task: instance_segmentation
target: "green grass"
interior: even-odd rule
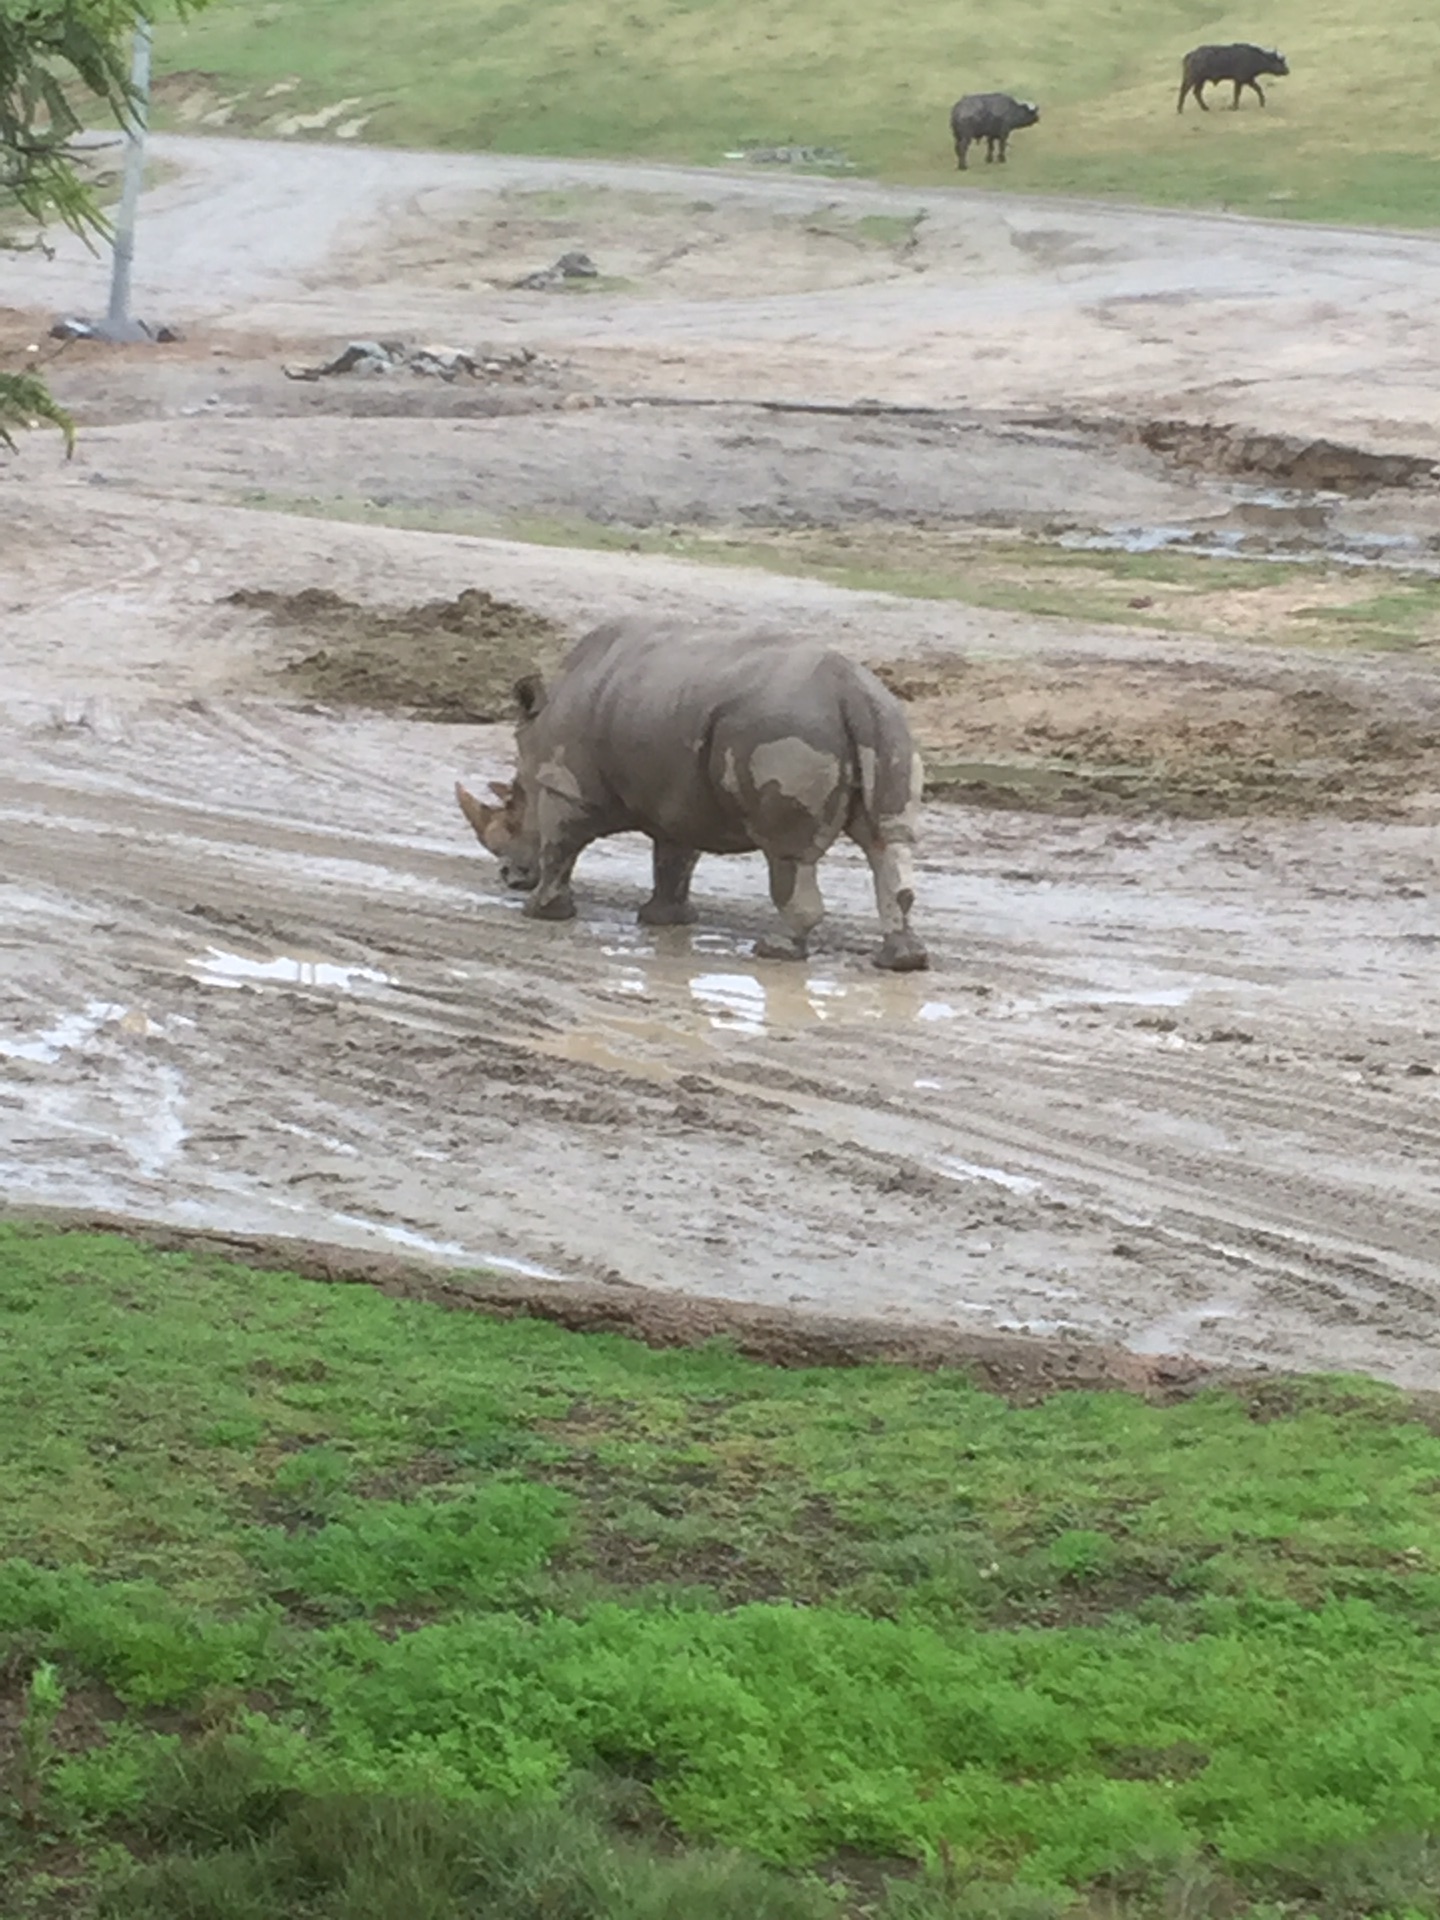
[[[862,170],[909,182],[955,179],[946,116],[961,92],[997,87],[1041,102],[1042,123],[1014,139],[1009,167],[971,168],[971,187],[1124,195],[1175,205],[1217,206],[1319,219],[1428,225],[1440,218],[1440,117],[1433,112],[1432,77],[1440,58],[1440,12],[1407,0],[1271,0],[1261,15],[1211,0],[1154,0],[1128,8],[1109,0],[1027,0],[1023,6],[951,9],[934,2],[889,12],[852,0],[784,9],[750,0],[632,0],[621,10],[594,0],[429,0],[420,22],[407,0],[220,0],[188,27],[165,26],[158,51],[162,69],[208,72],[242,128],[353,100],[342,121],[366,116],[362,138],[421,146],[600,156],[619,155],[711,163],[748,144],[797,144],[843,149]],[[1197,42],[1254,38],[1282,46],[1293,75],[1265,84],[1270,105],[1175,114],[1181,56]],[[293,78],[294,89],[266,99],[265,89]]]
[[[0,1228],[0,1752],[33,1756],[0,1793],[0,1866],[39,1902],[58,1859],[118,1915],[583,1914],[738,1913],[819,1913],[879,1882],[856,1862],[931,1861],[942,1879],[892,1891],[887,1914],[1050,1913],[1078,1889],[1160,1913],[1189,1886],[1187,1912],[1272,1914],[1265,1902],[1342,1886],[1336,1916],[1440,1913],[1440,1438],[1396,1392],[1357,1380],[1283,1384],[1161,1408],[1124,1395],[1071,1394],[1013,1407],[953,1372],[769,1370],[714,1346],[686,1354],[463,1314],[97,1236]],[[553,1904],[485,1905],[527,1849],[570,1851]],[[340,1884],[362,1856],[393,1879],[416,1846],[432,1864],[429,1906]],[[721,1889],[683,1906],[665,1863]],[[801,1870],[851,1863],[833,1897]],[[620,1891],[582,1892],[602,1866]]]
[[[512,516],[389,500],[384,505],[354,496],[298,496],[249,488],[234,495],[235,505],[305,517],[604,551],[640,551],[708,565],[752,567],[789,577],[815,578],[845,589],[944,600],[1034,616],[1312,648],[1435,654],[1440,648],[1440,576],[1376,569],[1330,561],[1302,563],[1168,551],[1137,553],[1063,547],[1041,539],[1017,540],[903,526],[734,532],[694,527],[641,528],[556,516]],[[1266,596],[1264,589],[1281,590],[1283,605]]]
[[[710,564],[755,567],[789,576],[816,578],[849,590],[961,601],[976,606],[1053,618],[1313,647],[1432,651],[1440,644],[1440,579],[1432,574],[1388,572],[1377,591],[1375,569],[1334,562],[1298,563],[1239,557],[1232,559],[1176,551],[1139,553],[1063,548],[1051,541],[998,539],[906,526],[731,533],[697,528],[635,529],[587,521],[532,517],[513,520],[503,531],[511,537],[542,544],[612,551],[635,549]],[[366,517],[355,506],[336,503],[335,517]],[[449,531],[499,532],[474,525]],[[250,497],[245,504],[276,504]]]

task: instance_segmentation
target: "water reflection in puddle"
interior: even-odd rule
[[[1175,1310],[1128,1334],[1125,1343],[1136,1353],[1151,1355],[1185,1350],[1201,1335],[1225,1321],[1232,1321],[1242,1316],[1244,1309],[1237,1301],[1221,1297],[1212,1297]]]
[[[436,1239],[391,1222],[379,1221],[346,1213],[334,1213],[330,1218],[338,1224],[366,1232],[411,1250],[467,1263],[526,1278],[556,1280],[563,1278],[561,1274],[540,1264],[488,1251],[469,1249],[458,1243]]]
[[[1041,1183],[1030,1177],[1014,1174],[1004,1170],[969,1162],[955,1156],[942,1156],[932,1163],[936,1170],[949,1178],[966,1182],[977,1181],[999,1186],[1020,1196],[1033,1195],[1041,1190]]]
[[[764,985],[755,977],[743,974],[715,973],[691,977],[690,988],[692,998],[709,1015],[711,1027],[756,1034],[765,1033],[767,1022],[767,993]]]
[[[263,982],[353,990],[359,984],[392,985],[391,975],[365,966],[343,965],[288,956],[278,956],[269,960],[259,960],[211,947],[204,954],[191,959],[190,964],[200,984],[223,987],[239,987],[251,982]]]
[[[91,1000],[83,1009],[62,1015],[39,1033],[20,1039],[0,1038],[0,1056],[44,1064],[54,1064],[65,1054],[93,1038],[103,1027],[126,1017],[126,1009],[120,1004]]]

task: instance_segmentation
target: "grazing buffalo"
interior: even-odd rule
[[[1193,92],[1197,105],[1208,112],[1201,90],[1207,84],[1231,81],[1234,88],[1232,108],[1237,109],[1242,88],[1251,87],[1264,107],[1265,96],[1258,83],[1258,75],[1283,77],[1289,74],[1288,64],[1282,54],[1246,43],[1207,45],[1195,48],[1184,57],[1177,112],[1182,111],[1187,95]]]
[[[998,159],[1003,164],[1006,159],[1006,143],[1011,132],[1038,123],[1040,111],[1034,103],[1017,100],[1007,94],[997,92],[964,96],[951,109],[950,121],[959,169],[967,168],[967,151],[970,144],[985,140],[987,163]]]
[[[870,863],[883,935],[875,965],[900,972],[927,967],[926,949],[911,929],[914,833],[923,773],[901,703],[867,670],[823,645],[773,632],[704,637],[674,625],[632,618],[600,626],[577,643],[548,692],[537,675],[518,683],[517,768],[513,784],[492,784],[500,804],[485,805],[457,785],[459,805],[484,846],[499,859],[505,883],[528,894],[524,911],[535,919],[566,920],[576,913],[569,880],[578,855],[597,838],[637,830],[653,841],[653,895],[638,911],[643,925],[686,925],[697,918],[688,893],[699,854],[763,851],[784,935],[756,945],[762,958],[802,958],[823,913],[816,864],[842,833],[858,844]]]

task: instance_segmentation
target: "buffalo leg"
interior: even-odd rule
[[[768,854],[771,898],[779,913],[784,931],[783,937],[763,937],[754,948],[758,958],[803,960],[807,956],[809,937],[823,917],[824,907],[817,880],[816,862]]]
[[[1001,135],[997,144],[997,152],[996,156],[1000,164],[1006,164],[1006,159],[1007,135]]]
[[[970,141],[957,138],[955,143],[957,156],[957,169],[966,170],[968,165],[966,157]]]
[[[1195,83],[1194,88],[1194,97],[1198,106],[1203,110],[1208,112],[1208,107],[1203,96],[1203,88],[1206,83],[1202,80]]]
[[[695,850],[656,839],[653,845],[653,889],[651,898],[640,906],[637,917],[642,925],[657,926],[694,924],[699,915],[689,899],[690,884],[699,855]]]
[[[579,855],[598,836],[591,816],[560,796],[541,791],[537,804],[540,843],[537,885],[524,901],[523,914],[529,918],[557,921],[572,919],[576,911],[570,884],[572,872]]]
[[[1191,86],[1191,82],[1187,79],[1182,81],[1177,104],[1177,113],[1183,112],[1183,107]]]
[[[1253,90],[1256,94],[1262,108],[1266,105],[1266,99],[1263,91],[1256,80],[1252,79],[1247,83]]]

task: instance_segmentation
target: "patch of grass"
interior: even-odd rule
[[[822,213],[805,216],[803,224],[807,231],[844,238],[854,243],[898,252],[906,250],[916,242],[924,217],[923,212],[907,216],[881,215],[846,216],[837,209],[826,209]]]
[[[99,1902],[100,1920],[303,1920],[320,1913],[330,1920],[527,1920],[825,1920],[838,1920],[837,1896],[816,1880],[784,1875],[742,1855],[714,1848],[660,1852],[641,1835],[622,1831],[634,1818],[623,1791],[588,1783],[562,1803],[478,1811],[431,1800],[360,1793],[277,1796],[257,1756],[232,1742],[212,1742],[196,1764],[192,1754],[157,1783],[146,1831],[170,1850],[118,1880]]]
[[[329,109],[325,130],[344,126],[367,139],[446,148],[719,162],[727,152],[762,144],[838,148],[865,170],[912,182],[956,179],[946,116],[959,93],[998,87],[1041,102],[1042,122],[1014,138],[1007,167],[971,167],[969,190],[1066,191],[1332,220],[1431,225],[1440,217],[1435,181],[1440,125],[1431,109],[1430,77],[1440,57],[1440,14],[1399,0],[1380,0],[1363,15],[1342,0],[1271,0],[1263,20],[1198,0],[1127,10],[1092,0],[1043,0],[960,18],[936,3],[888,13],[852,0],[780,11],[757,0],[633,0],[621,13],[594,0],[553,0],[524,8],[508,0],[430,0],[420,33],[404,0],[220,0],[186,27],[166,27],[158,52],[165,71],[196,73],[161,87],[160,112],[188,125],[217,112],[225,126],[266,130]],[[1293,76],[1264,84],[1270,105],[1228,110],[1174,112],[1182,54],[1196,43],[1258,36],[1285,49]]]
[[[1435,647],[1440,640],[1440,582],[1419,576],[1407,576],[1382,590],[1340,605],[1301,606],[1294,611],[1297,622],[1307,622],[1324,635],[1339,634],[1343,641],[1393,651]]]
[[[107,1846],[126,1851],[105,1915],[596,1915],[858,1913],[1047,1916],[1079,1889],[1109,1912],[1155,1912],[1208,1861],[1219,1919],[1326,1886],[1334,1918],[1433,1913],[1440,1809],[1440,1436],[1396,1391],[1358,1380],[1286,1383],[1283,1393],[1211,1391],[1171,1407],[1089,1392],[1013,1407],[953,1372],[768,1370],[717,1345],[684,1354],[456,1312],[97,1236],[0,1228],[0,1551],[0,1757],[34,1748],[25,1806],[0,1809],[0,1856],[37,1886],[66,1846],[98,1887]],[[863,1861],[932,1862],[936,1876],[879,1892]],[[598,1773],[623,1797],[600,1812],[573,1796]],[[795,1873],[835,1862],[830,1890]]]
[[[566,517],[504,516],[461,509],[249,490],[236,496],[236,505],[308,517],[612,552],[639,551],[708,565],[751,567],[786,576],[819,579],[846,590],[945,600],[1051,619],[1256,641],[1269,646],[1440,654],[1440,576],[1388,569],[1377,592],[1375,568],[1334,561],[1290,562],[1167,551],[1133,553],[906,526],[734,531],[680,526],[641,528]]]
[[[542,544],[659,553],[707,564],[754,567],[789,576],[816,578],[851,591],[883,592],[924,599],[956,599],[967,604],[1033,616],[1307,647],[1440,650],[1440,577],[1420,572],[1389,572],[1377,593],[1375,569],[1327,561],[1306,563],[1164,551],[1137,553],[1060,546],[1053,541],[1009,539],[909,526],[858,526],[843,530],[793,529],[768,534],[683,527],[635,529],[596,522],[530,517],[511,522],[509,536]]]

